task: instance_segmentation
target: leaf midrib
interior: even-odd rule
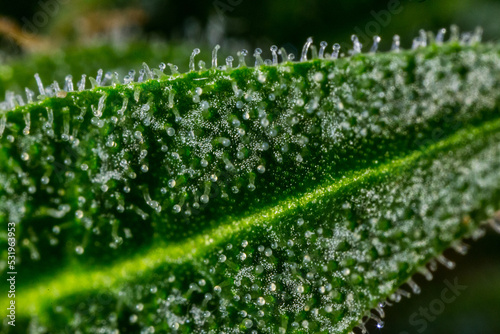
[[[355,172],[348,176],[318,186],[312,191],[306,193],[299,197],[292,197],[265,208],[254,214],[235,221],[227,219],[217,227],[204,234],[199,234],[188,240],[169,244],[158,244],[139,254],[130,259],[120,261],[107,268],[91,269],[69,265],[51,278],[47,277],[33,286],[26,286],[16,295],[18,302],[18,316],[25,316],[38,311],[51,301],[79,293],[111,288],[132,279],[144,276],[160,266],[185,262],[197,256],[203,255],[230,236],[234,235],[248,228],[258,226],[264,223],[276,223],[297,208],[311,205],[322,198],[329,197],[346,190],[350,187],[362,185],[371,179],[383,177],[392,177],[408,170],[421,158],[432,155],[458,147],[475,140],[479,140],[500,131],[500,118],[477,126],[459,130],[454,134],[434,144],[412,152],[403,157],[375,167]],[[6,306],[9,300],[4,297],[0,304]],[[209,244],[206,240],[213,240]]]

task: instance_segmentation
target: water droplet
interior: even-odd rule
[[[265,305],[266,302],[264,298],[262,297],[258,297],[256,301],[256,303],[258,306],[262,306]]]
[[[81,246],[77,246],[75,249],[75,250],[78,255],[82,255],[84,252],[84,248]]]
[[[21,159],[24,161],[28,161],[29,159],[29,154],[25,152],[24,151],[21,155]]]
[[[264,254],[268,257],[272,256],[273,253],[271,249],[269,248],[266,249]]]
[[[210,104],[206,101],[201,101],[200,106],[202,109],[203,110],[208,110],[210,106]]]
[[[247,329],[251,328],[253,324],[252,320],[248,319],[245,319],[243,323],[243,324]]]
[[[313,79],[315,82],[319,82],[323,81],[324,77],[323,73],[321,72],[316,72],[313,77]]]
[[[207,195],[201,195],[200,198],[200,202],[204,204],[207,204],[210,199]]]

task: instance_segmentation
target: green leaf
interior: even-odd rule
[[[405,294],[400,287],[406,282],[418,293],[411,277],[418,272],[431,276],[425,265],[435,259],[449,267],[453,265],[440,254],[451,245],[460,249],[461,238],[480,235],[480,225],[498,209],[500,198],[500,138],[499,96],[500,61],[498,45],[449,43],[405,52],[359,55],[336,60],[322,59],[269,66],[214,69],[167,76],[145,67],[146,81],[73,92],[48,90],[41,101],[18,107],[12,95],[4,102],[0,120],[0,223],[15,222],[18,253],[16,303],[17,323],[36,332],[186,332],[302,332],[349,333],[362,319],[387,298],[396,300]],[[3,231],[0,248],[6,261],[7,235]],[[4,307],[10,301],[2,296]],[[2,272],[8,271],[4,260]]]

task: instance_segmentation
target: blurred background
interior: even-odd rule
[[[154,67],[163,62],[175,63],[181,71],[187,70],[190,52],[197,46],[203,52],[198,58],[210,63],[210,53],[215,44],[221,44],[221,58],[245,48],[249,50],[259,47],[263,49],[265,59],[270,57],[269,46],[276,44],[297,55],[308,36],[312,36],[316,42],[340,43],[344,51],[350,48],[350,36],[357,33],[366,51],[370,48],[374,34],[382,37],[381,49],[389,49],[394,34],[400,34],[403,48],[409,48],[420,29],[435,31],[455,23],[463,31],[471,31],[480,25],[484,30],[484,41],[497,42],[500,36],[500,1],[488,0],[304,0],[185,0],[181,1],[163,0],[17,0],[0,2],[0,96],[4,96],[6,89],[23,92],[25,87],[36,88],[32,74],[39,72],[43,80],[63,82],[66,75],[70,73],[76,78],[85,73],[94,77],[98,69],[125,74],[130,69],[139,69],[143,61]],[[470,255],[463,257],[451,252],[447,255],[458,263],[454,272],[440,267],[430,283],[420,277],[414,279],[422,286],[422,293],[386,308],[386,325],[382,330],[369,325],[370,333],[400,334],[429,333],[487,334],[500,333],[500,236],[489,233],[485,238],[472,244]],[[463,288],[452,303],[444,303],[441,292],[456,281]]]
[[[298,54],[307,38],[312,35],[317,44],[323,40],[329,43],[328,52],[334,43],[339,43],[344,51],[351,48],[350,35],[357,34],[365,49],[369,50],[374,35],[382,36],[381,49],[389,49],[394,34],[400,34],[402,47],[411,47],[413,39],[421,29],[435,31],[455,23],[464,31],[471,31],[481,25],[484,29],[484,39],[491,41],[497,40],[500,32],[500,1],[492,0],[341,0],[337,1],[315,0],[302,1],[296,0],[186,0],[182,1],[162,0],[18,0],[0,2],[0,96],[4,95],[6,88],[23,92],[25,86],[34,88],[33,72],[40,72],[41,79],[62,81],[69,72],[76,78],[84,73],[94,76],[99,68],[124,75],[132,68],[138,69],[144,61],[155,67],[162,62],[174,63],[182,71],[187,71],[190,53],[196,46],[203,51],[197,58],[209,63],[211,50],[216,43],[221,45],[220,55],[221,59],[244,48],[251,50],[257,47],[264,49],[263,59],[272,57],[268,48],[274,44],[286,48],[288,52]],[[28,56],[31,61],[23,61]]]

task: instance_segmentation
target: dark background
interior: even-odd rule
[[[129,45],[138,41],[178,47],[181,51],[176,56],[186,64],[193,46],[209,50],[218,42],[222,47],[221,52],[234,53],[239,49],[260,47],[266,52],[273,43],[284,47],[290,52],[298,53],[307,37],[313,36],[316,42],[326,40],[330,46],[337,41],[345,49],[350,47],[350,34],[359,33],[365,50],[369,49],[372,35],[379,34],[382,38],[382,49],[389,49],[394,34],[400,34],[403,47],[409,47],[420,29],[435,31],[456,23],[461,30],[472,31],[477,26],[484,27],[484,40],[495,42],[500,38],[500,1],[486,0],[429,0],[425,1],[353,0],[331,1],[309,0],[226,0],[204,1],[185,0],[181,1],[161,0],[126,1],[66,0],[18,0],[0,2],[0,63],[21,62],[26,58],[52,53],[58,50],[100,45]],[[385,308],[387,314],[385,327],[381,330],[370,324],[370,333],[401,334],[428,333],[487,334],[500,333],[500,236],[488,231],[486,238],[471,243],[471,252],[465,257],[450,251],[446,255],[457,262],[457,268],[453,271],[440,267],[430,283],[418,275],[415,279],[422,288],[422,293]],[[466,288],[452,303],[444,304],[444,309],[432,315],[430,320],[413,325],[409,319],[431,305],[439,305],[440,294],[446,287],[445,279],[452,282],[456,279]],[[9,76],[0,76],[0,84],[9,84]],[[139,55],[148,58],[140,61],[156,61],[153,55],[149,56]],[[82,66],[91,67],[89,59],[85,59]],[[398,8],[390,13],[391,4]],[[414,319],[425,319],[420,315]],[[263,55],[269,57],[269,51]]]
[[[420,29],[436,31],[440,28],[456,24],[464,30],[472,30],[479,25],[485,29],[485,39],[496,40],[500,31],[500,2],[491,0],[348,0],[335,1],[315,0],[211,0],[207,1],[193,0],[174,1],[170,0],[112,0],[108,1],[86,0],[19,0],[0,2],[0,15],[12,18],[19,26],[59,41],[61,45],[79,43],[112,34],[121,29],[126,30],[128,36],[134,36],[144,39],[159,39],[171,42],[213,46],[218,43],[231,49],[242,46],[252,49],[259,46],[266,52],[271,44],[286,46],[289,50],[300,49],[307,37],[313,36],[317,42],[324,40],[331,45],[336,42],[347,46],[351,34],[362,31],[371,37],[374,33],[382,35],[382,47],[389,48],[393,34],[401,34],[403,46],[409,47]],[[397,14],[387,14],[391,3],[397,5]],[[129,27],[118,19],[120,13],[129,18]],[[86,25],[81,22],[91,23],[96,29],[81,29]],[[48,13],[49,19],[45,21],[39,11]],[[365,47],[369,48],[370,41],[365,41]],[[32,23],[30,30],[26,22]]]

